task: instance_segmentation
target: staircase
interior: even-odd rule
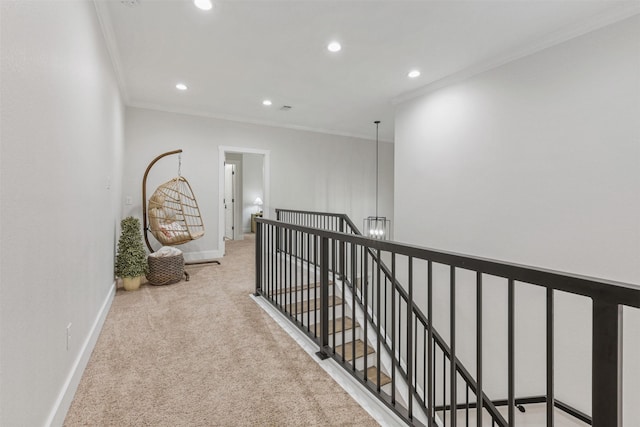
[[[279,221],[258,218],[256,234],[256,296],[262,296],[317,343],[320,357],[330,357],[409,425],[482,427],[527,425],[568,426],[592,425],[596,427],[622,426],[619,407],[622,403],[621,386],[621,307],[640,308],[640,291],[637,287],[471,257],[364,238],[346,215],[295,211],[277,211]],[[554,292],[570,293],[593,299],[593,388],[593,414],[588,416],[554,397]],[[516,395],[515,346],[515,289],[522,285],[546,288],[546,348],[541,350],[546,359],[546,394],[535,396]],[[509,382],[498,398],[486,396],[483,366],[483,292],[487,280],[502,281],[505,290],[508,357],[504,367]],[[476,310],[475,368],[472,374],[459,359],[456,331],[456,298],[460,290],[475,290]],[[434,305],[433,291],[437,287],[448,291],[449,332],[445,338],[433,327]],[[419,300],[415,299],[416,288],[422,292]],[[525,406],[531,415],[525,418]]]
[[[386,360],[388,365],[390,358],[383,347],[379,352],[375,347],[375,340],[365,337],[364,316],[360,307],[349,305],[353,298],[349,286],[338,279],[328,283],[328,336],[331,353],[336,355],[350,371],[354,371],[356,376],[371,383],[373,387],[380,390],[388,395],[392,395],[390,372],[381,361]],[[320,282],[303,283],[293,288],[283,288],[276,292],[276,300],[280,299],[285,313],[304,330],[312,335],[317,335],[320,328]],[[303,277],[307,272],[305,267],[299,264]],[[374,327],[370,322],[366,329],[370,330]],[[406,405],[400,396],[399,403]]]
[[[388,338],[377,322],[377,315],[362,302],[371,298],[366,292],[364,284],[368,283],[373,279],[353,277],[351,282],[333,271],[330,278],[326,282],[327,347],[318,354],[323,358],[332,357],[336,360],[360,382],[379,396],[396,410],[408,415],[411,410],[414,425],[427,425],[427,415],[422,411],[419,400],[414,397],[411,401],[412,410],[408,404],[410,394],[408,382],[404,379],[406,366],[394,365]],[[291,247],[282,248],[271,255],[272,267],[271,274],[278,277],[273,286],[264,288],[261,293],[285,315],[310,337],[315,338],[321,335],[322,303],[322,289],[321,272],[317,265],[295,255]]]

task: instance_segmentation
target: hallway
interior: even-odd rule
[[[239,425],[274,426],[378,425],[375,421],[298,346],[250,297],[254,286],[254,235],[247,235],[245,240],[226,242],[227,254],[220,265],[187,266],[191,281],[156,288],[145,283],[139,291],[129,292],[118,289],[103,329],[65,421],[65,426],[235,426]]]

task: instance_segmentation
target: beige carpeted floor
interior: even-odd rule
[[[227,254],[220,265],[190,266],[191,281],[158,287],[144,284],[139,291],[127,292],[119,289],[66,419],[65,426],[331,426],[345,425],[372,426],[378,424],[294,342],[249,296],[254,287],[254,240],[251,236],[243,241],[227,242]]]

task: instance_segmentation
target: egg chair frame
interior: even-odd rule
[[[190,185],[186,178],[181,176],[179,162],[178,176],[166,182],[158,187],[149,199],[147,208],[147,195],[146,184],[149,172],[155,163],[166,156],[183,153],[180,149],[158,155],[148,166],[144,174],[142,186],[143,225],[145,242],[150,252],[154,252],[147,236],[150,231],[157,241],[166,246],[180,245],[204,236],[204,226],[197,202]],[[188,262],[187,264],[196,264],[213,262],[219,264],[219,261]]]

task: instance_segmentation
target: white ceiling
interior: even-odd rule
[[[127,104],[214,117],[375,139],[374,120],[381,120],[380,135],[381,140],[393,141],[393,102],[503,63],[639,12],[638,1],[539,0],[409,1],[302,1],[267,1],[214,0],[214,10],[205,12],[195,8],[191,0],[141,0],[132,8],[117,0],[97,0],[96,5]],[[341,41],[343,50],[335,55],[327,51],[326,46],[333,39]],[[406,74],[415,67],[423,73],[416,79],[409,79]],[[175,89],[176,82],[185,82],[190,89],[182,93]],[[273,100],[272,107],[262,106],[262,99]],[[291,111],[280,111],[282,105],[292,106]]]

